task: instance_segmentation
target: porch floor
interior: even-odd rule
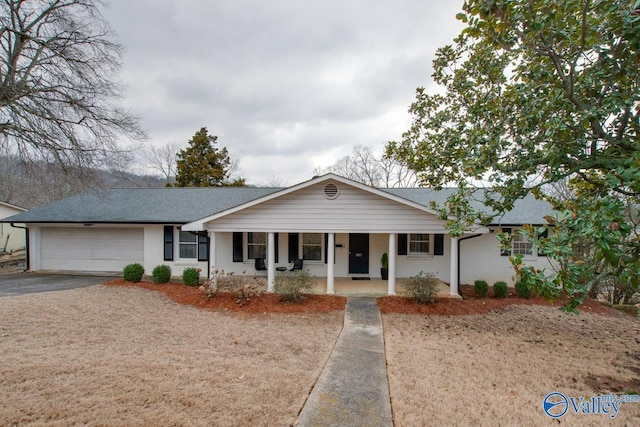
[[[388,281],[380,279],[372,278],[369,280],[354,280],[350,277],[336,277],[334,280],[334,289],[336,295],[353,296],[380,296],[387,295],[388,287]],[[318,284],[313,293],[322,294],[326,294],[327,284],[326,277],[318,277]],[[438,298],[457,298],[449,294],[449,286],[444,283],[440,283],[440,289],[438,293]],[[396,278],[396,294],[403,295],[404,291],[401,278]]]

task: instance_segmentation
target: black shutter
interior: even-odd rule
[[[274,233],[275,258],[274,262],[277,263],[279,262],[279,233]]]
[[[174,261],[174,247],[173,243],[174,239],[174,226],[164,226],[164,261]]]
[[[298,254],[299,246],[299,233],[288,233],[288,262],[290,263],[299,258],[299,252]]]
[[[444,234],[434,234],[434,255],[443,255],[444,253]]]
[[[328,261],[328,233],[324,233],[324,263],[326,264]]]
[[[233,232],[233,240],[232,244],[233,248],[233,262],[244,262],[243,245],[243,232]]]
[[[505,250],[501,250],[501,256],[510,256],[511,254],[511,250],[509,249]],[[502,233],[505,234],[511,234],[512,230],[511,228],[502,227]]]
[[[400,255],[407,255],[408,245],[408,235],[406,234],[398,234],[397,245],[397,254]]]
[[[198,261],[207,261],[208,259],[209,250],[208,233],[205,231],[198,231]]]
[[[538,239],[546,239],[548,236],[548,230],[546,227],[543,232],[538,235]],[[538,252],[538,256],[547,256],[546,252],[545,254],[539,247]]]

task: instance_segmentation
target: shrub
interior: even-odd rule
[[[494,291],[494,296],[497,298],[507,298],[508,294],[508,286],[506,282],[502,281],[499,281],[494,283],[493,287]]]
[[[476,280],[474,283],[474,293],[476,297],[482,298],[486,298],[488,294],[489,287],[488,283],[484,280]]]
[[[128,265],[124,267],[123,272],[123,278],[128,282],[140,282],[144,273],[144,269],[142,265],[138,263],[134,263]]]
[[[168,283],[171,277],[171,268],[166,265],[159,265],[154,268],[152,272],[153,282],[157,284],[164,284]]]
[[[309,274],[309,272],[305,270],[301,270],[294,273],[277,276],[274,285],[274,292],[284,301],[299,302],[305,299],[305,293],[309,292],[315,288],[317,281],[315,277]]]
[[[222,271],[217,274],[217,283],[218,289],[230,292],[235,298],[236,303],[242,306],[248,304],[251,299],[258,296],[262,293],[263,285],[259,278],[254,277],[251,282],[247,282],[247,276],[238,276],[231,273],[226,274]],[[217,289],[210,285],[208,293],[209,297],[217,295]]]
[[[183,270],[182,278],[184,283],[188,286],[197,286],[199,282],[200,270],[199,268],[188,267]]]
[[[432,273],[427,273],[421,272],[417,275],[409,278],[403,282],[404,287],[409,296],[420,303],[425,304],[435,302],[439,288],[439,282]]]
[[[515,287],[516,293],[519,298],[529,299],[531,296],[532,291],[530,285],[527,283],[520,280],[516,282]]]

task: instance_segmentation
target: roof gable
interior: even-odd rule
[[[316,187],[325,185],[329,183],[334,183],[356,189],[358,191],[405,206],[436,216],[438,214],[423,204],[417,203],[411,200],[356,182],[334,174],[329,173],[290,187],[269,194],[257,199],[251,200],[244,204],[236,206],[228,210],[218,212],[185,225],[183,229],[194,231],[204,229],[206,224],[230,215],[253,208],[259,205],[264,205],[275,200],[283,200],[294,194],[301,194],[306,190],[312,187]]]

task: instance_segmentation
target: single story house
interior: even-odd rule
[[[25,249],[26,245],[26,233],[24,228],[24,224],[15,224],[15,226],[9,223],[0,222],[0,254],[7,252],[8,254],[18,250]],[[6,218],[26,211],[26,209],[4,202],[0,201],[0,221],[2,221]]]
[[[198,267],[209,274],[214,271],[254,274],[255,259],[264,257],[268,289],[272,290],[276,271],[290,266],[295,259],[302,259],[304,268],[317,277],[326,277],[327,293],[333,293],[335,277],[380,278],[380,259],[384,252],[389,254],[388,293],[395,294],[397,280],[428,271],[449,284],[451,295],[458,294],[458,284],[483,279],[492,282],[502,280],[512,284],[513,269],[508,260],[509,251],[502,251],[494,233],[499,228],[513,230],[525,224],[544,224],[543,216],[553,214],[552,205],[529,196],[517,202],[514,209],[489,224],[478,224],[456,239],[449,235],[443,220],[429,207],[431,201],[443,202],[453,189],[438,191],[425,188],[376,189],[331,173],[285,188],[224,187],[200,188],[116,189],[79,194],[8,218],[3,221],[26,223],[29,231],[29,270],[119,272],[128,263],[139,262],[149,273],[156,265],[167,264],[177,276],[185,267]],[[525,254],[525,261],[541,268],[549,267],[548,259],[537,254],[530,243],[517,236],[511,251]]]

